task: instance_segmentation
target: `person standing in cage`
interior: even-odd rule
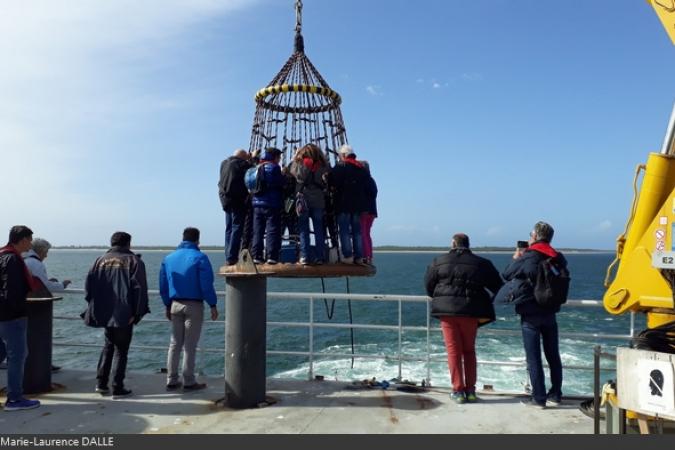
[[[368,162],[364,161],[362,163],[368,172],[369,176],[367,183],[366,195],[367,197],[366,211],[361,214],[361,229],[363,244],[363,256],[366,264],[372,264],[373,258],[373,244],[371,234],[372,226],[378,215],[377,208],[377,202],[378,188],[370,170]]]
[[[219,191],[220,201],[226,216],[225,247],[226,265],[235,265],[238,261],[240,248],[244,232],[249,194],[244,181],[245,174],[250,167],[248,153],[242,149],[237,149],[231,157],[222,162],[220,170]]]
[[[330,184],[335,193],[335,211],[337,218],[342,256],[342,262],[348,264],[356,263],[363,264],[363,243],[361,229],[361,214],[367,211],[367,187],[369,175],[363,164],[356,159],[356,155],[350,145],[343,145],[339,151],[340,160],[331,173],[329,177]]]
[[[281,230],[282,240],[286,238],[292,242],[296,242],[298,234],[298,218],[295,209],[296,183],[295,177],[291,173],[291,164],[282,167],[282,174],[284,178],[282,209],[281,216]],[[286,230],[288,230],[288,235],[284,234]]]
[[[326,206],[325,191],[327,187],[328,165],[319,147],[313,144],[308,144],[298,151],[291,165],[291,171],[297,182],[296,195],[304,199],[304,203],[299,199],[298,215],[301,253],[300,264],[307,265],[312,261],[319,266],[324,263],[326,259],[324,214]],[[310,218],[314,232],[315,248],[313,259],[310,254]]]
[[[280,164],[282,151],[275,148],[268,148],[263,155],[261,162],[263,166],[262,171],[264,190],[253,196],[253,256],[255,264],[263,264],[266,258],[267,264],[273,265],[278,263],[281,245],[281,215],[283,195],[284,179],[281,170]]]
[[[252,252],[253,230],[253,214],[252,195],[248,195],[246,202],[245,215],[242,238],[240,249],[246,249]],[[248,160],[251,168],[257,166],[260,162],[261,151],[259,149],[249,152]]]

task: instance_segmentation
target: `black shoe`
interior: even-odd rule
[[[124,388],[117,388],[113,390],[112,398],[115,399],[120,399],[129,397],[133,395],[132,391]]]
[[[183,386],[183,391],[188,392],[192,392],[205,389],[208,386],[204,383],[194,383],[196,384]]]
[[[180,382],[176,382],[178,383],[171,383],[166,385],[166,390],[169,391],[175,391],[181,388],[182,387],[182,383]]]
[[[108,386],[102,386],[100,385],[95,388],[95,392],[101,394],[102,396],[104,395],[108,395],[110,392],[110,390]]]

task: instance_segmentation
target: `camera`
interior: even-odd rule
[[[517,248],[520,249],[525,249],[529,248],[529,243],[526,241],[518,241],[517,244]]]

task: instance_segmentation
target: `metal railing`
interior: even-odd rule
[[[398,378],[402,377],[403,362],[424,362],[426,366],[426,382],[431,383],[431,362],[447,362],[446,358],[434,358],[431,354],[431,339],[430,298],[426,296],[362,294],[310,293],[296,292],[287,293],[277,292],[268,292],[267,296],[268,300],[278,300],[309,301],[309,322],[267,322],[268,327],[308,328],[309,351],[276,350],[267,352],[268,355],[283,356],[296,356],[308,358],[308,379],[314,379],[314,363],[317,358],[328,359],[355,359],[398,360]],[[398,347],[396,355],[345,353],[328,353],[314,350],[314,335],[316,329],[352,329],[394,331],[398,332]],[[398,325],[380,325],[316,322],[314,314],[314,305],[316,300],[341,300],[396,303],[398,307]],[[631,312],[629,334],[582,333],[576,332],[561,332],[559,337],[580,339],[628,341],[635,336],[635,314]],[[426,353],[425,357],[405,355],[403,351],[403,333],[409,331],[426,333]],[[403,303],[426,304],[426,326],[403,325]],[[569,300],[565,307],[586,308],[598,308],[603,306],[602,302],[597,300]],[[520,330],[500,329],[490,327],[481,330],[481,335],[496,335],[521,336]],[[478,360],[478,364],[483,365],[514,367],[526,367],[526,362]],[[54,342],[54,346],[100,348],[100,345],[68,342]],[[148,346],[132,345],[132,349],[148,351],[166,351],[166,346]],[[203,358],[203,353],[223,354],[225,348],[199,348],[200,362]],[[572,365],[565,365],[564,368],[572,370],[593,371],[594,366]],[[55,320],[82,320],[78,317],[54,315]],[[84,289],[68,289],[64,294],[84,294]],[[166,320],[144,319],[142,323],[166,323]],[[150,295],[160,295],[158,290],[149,290]],[[224,324],[223,320],[214,322],[204,322],[211,324]],[[225,291],[218,291],[217,295],[221,297],[225,296]],[[616,369],[603,367],[599,370],[612,371]]]

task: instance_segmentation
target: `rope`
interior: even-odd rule
[[[638,184],[640,173],[644,170],[646,170],[646,165],[637,165],[633,186],[634,195],[629,217],[623,233],[617,240],[617,244],[616,257],[608,268],[604,284],[605,288],[609,288],[612,281],[612,273],[620,261],[623,253],[627,235],[634,220],[635,214],[637,209],[637,205],[639,197],[638,188]]]
[[[350,328],[351,348],[352,357],[351,362],[351,369],[354,369],[354,356],[355,352],[354,335],[354,328],[352,327]],[[348,307],[349,319],[350,325],[353,325],[353,321],[352,306],[351,300],[348,300]],[[346,283],[346,291],[348,294],[351,293],[350,286],[349,277],[345,277]]]
[[[295,30],[299,35],[302,31],[302,15],[303,5],[302,0],[297,0],[295,4],[296,12],[296,26]]]

